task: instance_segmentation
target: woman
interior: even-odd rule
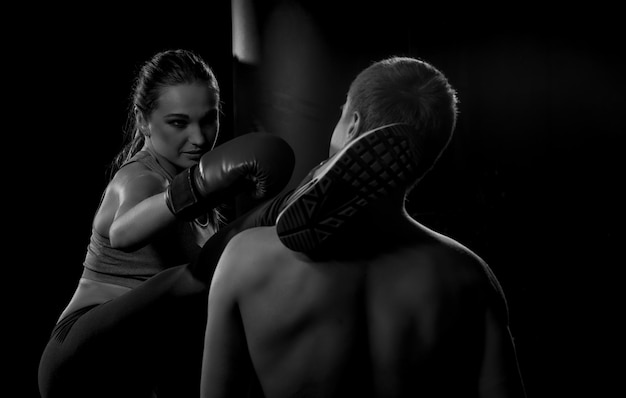
[[[250,191],[258,197],[270,197],[285,186],[293,168],[293,152],[283,140],[268,134],[247,134],[213,149],[219,133],[220,91],[213,70],[196,54],[185,49],[160,52],[142,66],[136,81],[133,97],[131,139],[114,160],[113,173],[94,218],[91,238],[84,263],[84,271],[72,298],[60,316],[42,356],[39,371],[39,386],[42,397],[104,396],[131,397],[197,396],[208,281],[197,279],[187,265],[200,254],[200,249],[225,221],[218,210],[220,204],[242,191]]]

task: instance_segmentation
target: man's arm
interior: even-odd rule
[[[513,339],[505,320],[496,316],[493,311],[488,310],[485,315],[485,343],[483,364],[479,381],[480,397],[487,398],[510,398],[526,398],[525,391],[519,367]]]
[[[219,262],[211,285],[208,304],[208,317],[205,335],[205,342],[202,368],[201,397],[231,397],[248,396],[248,391],[256,380],[247,346],[245,333],[237,301],[238,291],[238,267],[245,259],[245,255],[239,256],[240,250],[240,236],[236,236],[227,245]]]

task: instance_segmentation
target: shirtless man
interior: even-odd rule
[[[210,290],[201,387],[203,397],[263,396],[272,397],[525,397],[525,391],[508,322],[508,311],[504,294],[493,272],[477,254],[458,242],[424,226],[409,216],[404,205],[405,196],[435,163],[450,141],[456,122],[457,95],[443,74],[430,64],[413,58],[393,57],[373,64],[356,76],[349,89],[343,111],[332,136],[328,160],[312,172],[290,198],[279,215],[276,226],[252,228],[236,235],[227,245],[216,270]]]

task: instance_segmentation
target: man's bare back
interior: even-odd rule
[[[513,345],[508,331],[506,302],[497,281],[486,264],[466,247],[403,216],[389,228],[361,234],[348,244],[355,246],[323,259],[313,259],[301,253],[290,251],[281,244],[273,227],[257,228],[243,232],[232,240],[224,252],[211,287],[206,352],[215,354],[205,356],[204,373],[209,372],[205,380],[228,374],[238,374],[231,386],[241,388],[243,375],[256,375],[266,397],[285,397],[382,396],[501,397],[517,396],[512,391],[522,391]],[[213,393],[212,386],[204,384],[204,391]],[[239,367],[235,373],[229,366]]]

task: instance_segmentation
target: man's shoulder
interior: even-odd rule
[[[279,269],[284,266],[288,249],[281,244],[276,234],[275,227],[264,227],[251,228],[243,231],[234,236],[228,244],[221,256],[215,276],[221,283],[229,286],[235,296],[240,298],[247,297],[265,286],[280,273]]]
[[[279,242],[275,226],[260,226],[246,229],[240,232],[232,238],[228,245],[230,247],[239,250],[245,249],[249,250],[253,248],[265,248],[274,247],[275,243]]]
[[[275,227],[264,226],[260,227],[254,227],[240,232],[232,238],[226,247],[222,255],[220,262],[227,263],[230,268],[242,269],[247,272],[246,268],[257,269],[263,268],[265,263],[268,262],[277,255],[283,247],[278,238]]]

